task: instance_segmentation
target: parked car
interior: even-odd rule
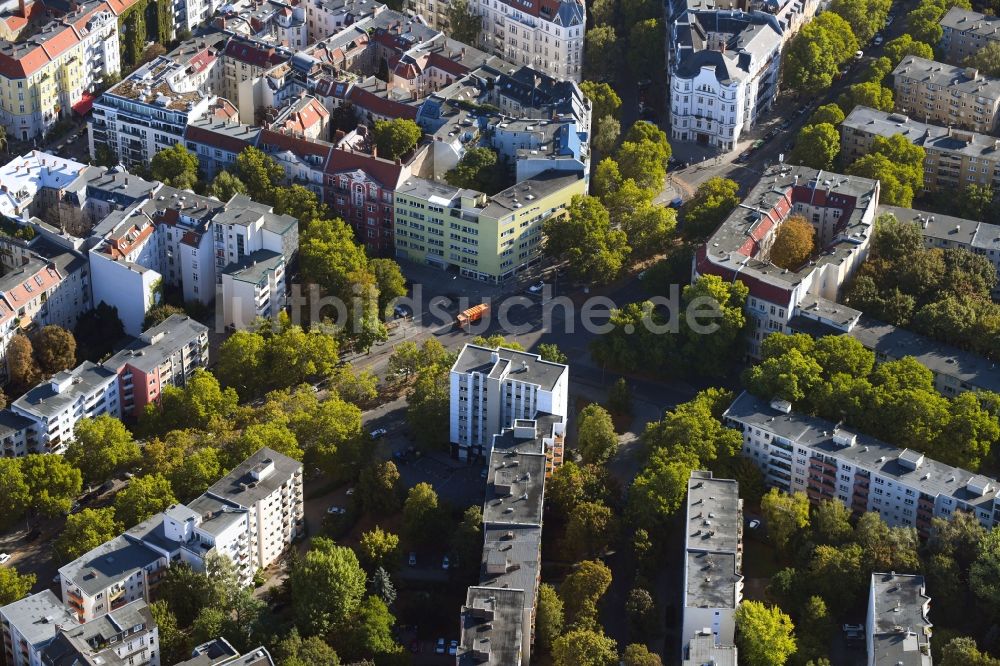
[[[884,39],[881,34],[876,34],[873,40],[873,44],[876,46],[881,46],[884,40]]]
[[[755,141],[754,141],[750,149],[755,151],[759,149],[763,146],[765,142],[764,139],[759,139]]]
[[[787,130],[791,126],[793,121],[790,119],[785,119],[779,126],[780,131],[781,130]]]
[[[410,316],[412,313],[408,307],[400,305],[396,305],[394,309],[394,314],[396,318],[404,318]]]
[[[684,201],[682,197],[674,197],[668,204],[668,206],[675,209],[679,208],[683,205]]]
[[[445,638],[439,638],[436,643],[435,650],[435,654],[445,654]]]
[[[752,530],[757,528],[761,525],[761,521],[757,519],[751,519],[748,524],[748,528]]]
[[[334,515],[343,515],[347,513],[346,509],[342,507],[335,505],[331,505],[327,510],[327,514]]]
[[[374,430],[370,433],[371,439],[375,440],[379,439],[387,434],[387,429],[383,428],[378,428]]]
[[[114,481],[109,480],[100,485],[97,493],[102,494],[111,491],[114,487]]]
[[[778,132],[777,128],[773,128],[767,132],[764,138],[766,140],[770,140],[776,136],[777,136]]]
[[[458,644],[458,640],[451,640],[449,646],[448,650],[448,654],[452,656],[456,656],[457,654]]]
[[[411,568],[416,566],[416,556],[415,552],[410,552],[408,558],[408,564]]]
[[[10,560],[11,559],[11,555],[7,553],[0,553],[0,564],[4,564]]]
[[[480,475],[482,479],[487,479],[489,471],[488,467],[483,467],[481,471]]]
[[[450,567],[449,557],[446,554],[443,558],[442,563],[442,569],[447,571]]]
[[[861,50],[857,50],[855,54],[855,60],[859,60],[863,59],[865,53]]]
[[[544,281],[538,281],[527,288],[530,293],[537,293],[541,292],[544,288]]]
[[[750,158],[753,150],[746,150],[737,157],[735,161],[738,163],[743,163],[747,162]]]
[[[355,490],[355,488],[351,487],[352,488],[348,488],[345,493],[347,496],[351,496],[354,494]]]

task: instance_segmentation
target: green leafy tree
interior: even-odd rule
[[[911,55],[930,60],[934,59],[933,49],[929,44],[916,40],[909,33],[903,33],[898,37],[891,40],[886,43],[883,48],[883,52],[890,61],[892,70],[907,56]]]
[[[894,67],[893,62],[887,57],[884,56],[874,59],[869,63],[861,82],[870,82],[875,84],[882,85],[888,75],[893,71]]]
[[[727,390],[712,388],[698,393],[693,400],[677,405],[674,410],[667,412],[661,421],[648,423],[643,436],[643,443],[653,451],[689,452],[704,463],[730,459],[738,453],[742,444],[742,438],[737,430],[724,427],[720,420],[722,414],[731,402],[733,394]]]
[[[300,184],[293,184],[288,186],[276,188],[274,192],[274,212],[278,214],[286,214],[299,220],[300,232],[307,229],[312,222],[325,218],[330,214],[326,206],[321,202],[317,194],[312,190]]]
[[[857,602],[869,584],[869,578],[865,573],[864,554],[863,549],[855,543],[849,543],[839,547],[825,545],[817,546],[810,561],[807,574],[811,580],[816,581],[815,592],[823,598],[830,608],[831,614],[836,615],[845,611]]]
[[[830,169],[840,150],[840,136],[833,124],[823,123],[805,126],[800,130],[794,147],[789,157],[789,162],[811,167],[817,169]]]
[[[608,83],[604,82],[583,81],[580,85],[581,90],[591,103],[592,107],[592,117],[602,119],[606,117],[616,118],[623,101]]]
[[[150,162],[150,173],[153,178],[178,189],[193,189],[198,180],[198,170],[199,164],[197,156],[191,152],[181,143],[177,143],[167,148],[161,150],[155,154]]]
[[[174,429],[193,428],[217,431],[226,429],[226,424],[236,410],[239,400],[237,392],[231,387],[223,389],[214,374],[202,369],[197,369],[185,383],[183,388],[169,386],[163,388],[158,404],[149,404],[140,420],[140,426],[148,433],[165,433]],[[228,355],[229,351],[223,351],[222,356]]]
[[[248,146],[241,151],[236,159],[234,171],[236,176],[244,185],[247,192],[252,193],[254,200],[271,205],[275,204],[276,189],[285,179],[284,169],[272,158],[253,146]]]
[[[559,589],[559,595],[563,603],[566,622],[576,628],[589,628],[597,622],[597,604],[609,587],[612,579],[610,570],[600,560],[587,560],[580,563],[575,570],[566,577]]]
[[[833,625],[833,621],[829,614],[825,601],[820,596],[813,596],[808,599],[799,615],[798,630],[798,649],[796,653],[798,658],[813,658],[820,659],[828,652]]]
[[[1000,73],[1000,43],[990,40],[986,45],[979,48],[964,61],[964,66],[976,68],[983,76],[992,77],[997,77]],[[929,56],[913,53],[917,56],[933,59],[933,55]]]
[[[575,554],[577,558],[600,554],[608,547],[615,537],[616,532],[614,519],[611,509],[599,502],[583,502],[575,507],[570,515],[567,525],[565,538],[568,550]]]
[[[850,539],[853,535],[853,529],[850,523],[851,511],[839,501],[830,499],[824,499],[812,507],[811,524],[817,543],[838,545]]]
[[[625,232],[628,243],[632,250],[632,258],[637,259],[644,259],[667,251],[673,243],[674,237],[674,232],[677,222],[676,211],[672,208],[647,203],[634,209],[632,214],[623,221],[622,228]]]
[[[769,255],[772,263],[779,267],[797,271],[812,255],[815,250],[815,231],[810,223],[803,217],[799,215],[792,215],[787,218],[778,229]]]
[[[0,524],[7,525],[26,511],[30,497],[30,489],[25,477],[20,458],[0,458]]]
[[[568,357],[559,349],[557,345],[550,343],[543,343],[538,345],[536,352],[541,356],[543,360],[549,361],[555,363],[568,364]]]
[[[618,662],[617,646],[614,640],[606,636],[598,630],[588,629],[574,629],[554,641],[551,650],[554,666],[615,666]]]
[[[650,652],[648,648],[642,644],[635,643],[627,646],[622,654],[621,661],[624,666],[662,666],[662,662],[658,655]]]
[[[52,517],[69,511],[75,498],[79,495],[82,488],[82,473],[65,459],[58,456],[43,454],[30,454],[21,460],[21,467],[28,490],[28,506],[44,516]]]
[[[658,619],[655,602],[651,594],[645,589],[637,587],[629,591],[625,605],[625,611],[628,617],[632,631],[635,635],[646,636],[656,635]]]
[[[406,281],[398,263],[393,260],[384,258],[377,258],[370,261],[370,266],[375,278],[378,291],[378,311],[386,318],[391,317],[393,313],[393,307],[395,300],[407,295]]]
[[[218,449],[207,447],[192,452],[184,457],[179,466],[172,470],[169,476],[170,487],[180,500],[190,500],[206,491],[209,487],[223,476],[222,458]]]
[[[401,504],[400,499],[401,487],[400,474],[395,464],[391,461],[386,461],[363,469],[359,481],[357,490],[365,509],[379,516],[385,516],[397,511]]]
[[[630,141],[635,125],[615,152],[615,156],[622,178],[633,180],[639,188],[657,190],[662,189],[666,176],[666,164],[671,152],[669,144],[662,144],[648,140]]]
[[[33,346],[38,363],[42,372],[49,375],[54,374],[60,371],[72,368],[76,365],[76,341],[71,332],[57,325],[47,325],[42,328]]]
[[[784,493],[772,488],[761,500],[761,511],[767,525],[768,532],[774,541],[779,550],[784,550],[797,532],[809,527],[809,503],[806,494],[799,492],[790,494]]]
[[[0,568],[0,604],[5,606],[21,599],[28,595],[36,580],[35,574],[19,574],[15,568],[10,566]]]
[[[834,11],[824,13],[803,27],[789,43],[783,65],[783,76],[785,85],[801,95],[816,95],[829,88],[842,63],[853,57],[858,48],[858,40],[855,36],[849,23]]]
[[[234,196],[238,194],[246,194],[247,190],[246,186],[240,179],[230,171],[222,170],[214,178],[208,190],[207,195],[215,197],[223,202],[227,202]]]
[[[660,529],[668,518],[674,514],[683,504],[691,471],[699,467],[701,463],[691,451],[669,452],[663,449],[656,449],[652,453],[646,465],[634,479],[629,495],[629,505],[636,524],[648,530]]]
[[[338,651],[347,658],[356,659],[373,655],[377,663],[381,663],[395,655],[402,655],[404,649],[394,640],[393,633],[394,617],[383,600],[372,595],[362,600],[354,618],[338,635]]]
[[[940,666],[1000,666],[1000,660],[979,650],[975,640],[969,637],[958,637],[950,640],[943,648],[940,662]]]
[[[537,644],[544,650],[549,651],[555,641],[562,633],[564,622],[563,602],[552,585],[543,582],[539,587],[535,626],[535,636]]]
[[[979,544],[978,553],[969,570],[969,583],[972,590],[977,597],[988,604],[996,604],[1000,597],[1000,579],[996,578],[1000,571],[1000,530],[995,528],[988,532]]]
[[[149,610],[157,626],[160,644],[160,655],[165,662],[179,663],[191,657],[191,647],[189,638],[180,628],[176,617],[165,601],[159,600],[149,604]]]
[[[611,116],[603,116],[594,121],[595,127],[591,144],[595,150],[603,154],[607,154],[613,151],[617,143],[621,133],[621,125],[618,119]]]
[[[776,607],[769,607],[760,602],[745,599],[736,610],[736,621],[740,659],[750,666],[783,666],[796,650],[796,639],[794,635],[794,626],[790,617]]]
[[[845,120],[845,114],[838,105],[831,103],[819,106],[809,119],[809,125],[828,124],[835,127]]]
[[[409,539],[415,542],[426,542],[435,538],[436,527],[440,517],[437,494],[429,483],[421,482],[412,487],[409,491],[403,506],[403,528]]]
[[[611,410],[617,413],[626,414],[630,414],[632,409],[632,398],[631,391],[628,384],[624,378],[619,378],[612,386],[609,390],[608,405]]]
[[[628,63],[634,74],[642,74],[648,72],[655,72],[664,65],[664,41],[663,37],[664,27],[662,19],[656,18],[649,18],[632,25],[629,35],[629,50],[627,56]]]
[[[177,502],[172,490],[170,481],[158,474],[133,478],[127,488],[123,489],[115,498],[115,516],[123,524],[130,527],[149,518]]]
[[[142,326],[143,330],[151,328],[160,324],[172,315],[184,315],[184,309],[167,303],[161,303],[147,310]]]
[[[497,153],[489,147],[477,146],[467,150],[454,168],[445,173],[445,180],[450,184],[457,187],[466,188],[493,194],[502,189],[502,180],[496,177],[499,171]]]
[[[176,563],[169,568],[157,588],[157,595],[160,600],[164,601],[175,615],[179,624],[183,627],[191,626],[202,609],[216,606],[221,603],[219,592],[203,572],[194,571],[185,563]]]
[[[608,81],[613,79],[615,63],[620,62],[619,55],[619,42],[614,28],[608,25],[593,27],[586,32],[584,42],[584,75],[588,80],[599,81]]]
[[[399,159],[408,153],[416,146],[422,135],[422,130],[414,121],[407,119],[393,119],[391,120],[377,120],[372,129],[372,139],[378,151],[379,156],[388,159]]]
[[[122,523],[116,520],[114,510],[110,508],[101,509],[84,509],[77,513],[68,516],[64,528],[55,542],[54,547],[60,561],[64,563],[71,561],[117,536],[123,531],[124,527]]]
[[[699,186],[694,196],[681,207],[682,231],[689,240],[707,239],[740,202],[738,194],[739,186],[735,181],[715,176]]]
[[[618,447],[618,438],[610,415],[602,406],[595,404],[591,404],[584,408],[578,416],[578,447],[585,463],[604,464],[614,456]]]
[[[335,650],[321,636],[313,636],[303,639],[296,628],[292,628],[276,647],[275,656],[282,666],[340,666],[341,662]]]
[[[915,192],[923,188],[923,162],[925,154],[923,147],[912,144],[902,135],[895,135],[889,138],[876,137],[873,142],[871,151],[848,168],[847,174],[876,179],[881,181],[881,197],[884,202],[891,205],[910,206]]]
[[[448,3],[446,12],[449,28],[449,34],[456,40],[465,44],[476,44],[482,29],[482,18],[472,10],[468,0],[458,0]]]
[[[794,404],[804,400],[823,380],[821,367],[813,357],[802,354],[798,349],[793,349],[779,356],[768,358],[761,363],[748,369],[744,375],[745,384],[751,392],[768,399],[777,398],[786,400]]]
[[[141,451],[129,432],[121,421],[108,415],[102,415],[92,419],[83,419],[77,423],[74,439],[68,446],[65,454],[68,461],[79,468],[89,483],[100,483],[138,461],[141,456]]]
[[[549,217],[543,224],[543,233],[546,239],[545,252],[552,257],[569,261],[571,275],[577,279],[601,283],[613,280],[619,273],[630,250],[624,231],[612,229],[607,209],[596,198],[584,195],[575,195],[572,200],[566,215]]]
[[[362,533],[359,548],[362,559],[372,570],[379,568],[390,568],[394,566],[399,554],[399,537],[391,532],[383,531],[377,524],[372,530]]]
[[[986,216],[991,213],[996,196],[993,188],[989,185],[970,184],[964,188],[961,195],[956,203],[961,217],[981,221],[987,221]]]
[[[450,407],[450,387],[449,380],[450,364],[441,364],[427,366],[418,374],[416,382],[408,395],[407,419],[418,443],[423,449],[429,449],[448,441],[448,418]]]
[[[918,542],[916,530],[911,527],[890,527],[882,520],[880,515],[874,512],[867,512],[860,517],[855,527],[855,541],[862,548],[864,565],[867,572],[882,571],[917,572],[921,566],[917,550]]]
[[[353,551],[349,548],[338,546],[332,541],[323,537],[313,539],[310,549],[291,571],[289,581],[292,594],[292,606],[296,624],[303,633],[309,635],[326,632],[333,627],[348,620],[359,609],[365,589],[366,577]]]
[[[866,45],[884,25],[891,7],[891,0],[833,0],[829,7],[830,11],[837,13],[846,20],[859,43]]]
[[[883,86],[879,83],[870,81],[853,85],[838,97],[837,104],[845,113],[849,113],[857,106],[864,106],[884,111],[892,111],[894,107],[893,90]]]
[[[33,387],[41,378],[41,371],[35,359],[33,346],[29,338],[22,334],[15,334],[8,344],[6,358],[9,381],[14,394],[22,393]]]

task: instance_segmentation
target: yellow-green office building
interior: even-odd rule
[[[416,177],[409,178],[395,190],[395,246],[397,258],[446,269],[457,270],[464,276],[493,283],[507,280],[537,261],[541,257],[542,237],[541,228],[544,221],[568,207],[573,196],[587,193],[583,173],[549,170],[521,182],[491,197],[479,192]]]

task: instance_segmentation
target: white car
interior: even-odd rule
[[[445,654],[445,638],[439,638],[436,643],[435,650],[435,654]]]
[[[372,440],[378,439],[386,435],[388,431],[384,428],[378,428],[369,433]]]
[[[447,571],[450,567],[450,563],[449,558],[446,554],[443,558],[442,563],[442,569]]]
[[[345,494],[348,496],[352,496],[354,494],[355,490],[353,487],[347,489]]]
[[[748,525],[749,529],[756,529],[760,526],[761,522],[759,519],[753,519],[749,521]]]
[[[884,41],[883,37],[879,34],[876,34],[873,40],[873,45],[878,46],[882,45],[883,41]]]
[[[4,564],[10,560],[11,559],[11,555],[7,553],[0,553],[0,564]]]
[[[327,510],[327,514],[334,515],[342,515],[346,514],[346,509],[342,507],[335,505],[331,505]]]
[[[545,285],[544,281],[540,281],[533,284],[527,289],[531,293],[538,293],[543,290]]]
[[[456,656],[457,654],[458,644],[458,640],[451,640],[449,646],[448,650],[448,654],[452,656]]]

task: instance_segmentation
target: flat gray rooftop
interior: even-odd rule
[[[736,553],[740,548],[740,540],[742,529],[741,506],[738,491],[738,484],[735,480],[712,478],[712,472],[693,471],[688,483],[686,548],[690,550],[728,552]]]
[[[0,613],[24,638],[29,644],[36,646],[50,640],[56,635],[57,625],[66,628],[76,625],[78,621],[75,615],[69,611],[59,598],[50,590],[46,589],[0,608]]]
[[[142,544],[121,535],[108,541],[60,568],[59,573],[63,579],[77,586],[89,595],[94,595],[103,591],[115,583],[129,577],[139,570],[154,565],[163,558],[161,554]]]
[[[926,594],[924,577],[917,575],[886,573],[873,573],[871,581],[874,604],[874,625],[873,630],[875,661],[876,666],[930,666],[931,662],[929,646],[932,625],[925,614],[925,604],[929,604],[929,598]]]
[[[535,526],[541,525],[543,505],[543,489],[546,466],[545,453],[521,452],[516,447],[508,450],[493,450],[490,457],[483,522],[510,525]]]
[[[92,393],[100,386],[108,382],[117,375],[113,370],[85,361],[74,369],[60,372],[54,376],[59,379],[70,379],[69,383],[62,392],[56,392],[49,381],[38,384],[14,402],[13,406],[30,413],[46,416],[56,415],[75,402],[80,395]]]
[[[735,608],[737,603],[737,584],[743,579],[737,570],[737,559],[735,553],[687,552],[687,580],[685,606],[695,608]]]
[[[947,345],[900,327],[862,316],[848,334],[867,348],[889,359],[896,359],[911,356],[934,373],[955,378],[971,389],[978,389],[1000,392],[1000,370],[996,363],[980,355]]]
[[[857,434],[853,446],[840,446],[832,440],[837,425],[823,419],[794,412],[786,414],[771,407],[768,402],[744,391],[726,411],[725,416],[771,432],[787,439],[793,443],[823,454],[840,458],[885,478],[894,479],[934,498],[940,495],[949,496],[973,508],[992,512],[999,482],[991,479],[986,492],[981,495],[969,487],[968,482],[976,477],[972,472],[951,466],[925,457],[916,470],[904,466],[899,459],[906,450],[897,448],[868,435]]]
[[[491,666],[507,666],[521,663],[522,623],[524,603],[522,591],[518,590],[478,586],[468,588],[466,601],[461,614],[461,636],[457,659],[457,663],[463,666],[480,666],[484,664]]]
[[[506,377],[520,382],[534,384],[545,390],[551,390],[562,375],[568,371],[568,366],[543,360],[539,355],[502,348],[496,350],[467,343],[463,348],[451,370],[465,374],[476,372],[487,375],[492,373],[497,362],[492,355],[497,353],[498,359],[509,363],[511,367]]]
[[[683,661],[682,666],[705,666],[710,664],[716,666],[737,666],[737,649],[733,646],[716,646],[713,634],[693,636],[688,643],[687,658]]]
[[[125,348],[103,363],[104,366],[117,370],[127,364],[147,373],[151,372],[167,360],[170,356],[208,332],[208,327],[185,315],[174,314],[159,324],[145,331]]]
[[[256,452],[240,464],[224,477],[209,488],[206,494],[232,503],[237,506],[248,507],[267,497],[295,474],[301,471],[302,463],[266,447]],[[258,479],[251,474],[269,462],[273,462],[274,470]],[[190,506],[195,507],[193,501]]]

